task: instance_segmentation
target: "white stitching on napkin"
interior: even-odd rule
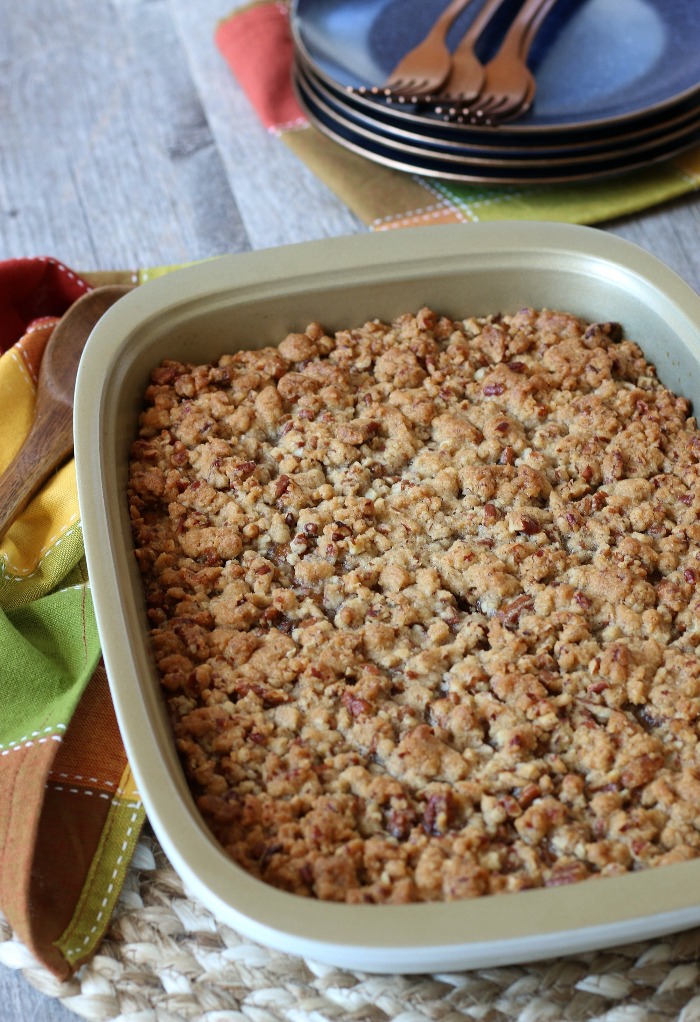
[[[104,917],[106,911],[109,907],[111,895],[114,890],[114,883],[118,877],[120,868],[124,860],[124,856],[129,844],[130,839],[141,808],[141,801],[134,805],[134,811],[130,821],[131,825],[127,828],[120,852],[116,858],[110,882],[102,899],[100,908],[96,915],[94,924],[82,940],[82,946],[69,949],[66,953],[66,957],[80,954],[84,948],[90,944]]]
[[[34,385],[38,384],[38,372],[33,371],[26,352],[26,346],[24,343],[24,338],[32,334],[46,329],[46,323],[44,319],[40,319],[27,327],[22,337],[9,351],[18,352],[22,357],[21,361]]]
[[[41,738],[34,741],[28,741],[23,744],[16,744],[0,750],[0,756],[6,756],[15,751],[19,751],[37,745],[45,744],[51,741],[62,742],[62,736],[57,735],[53,735],[48,738]]]
[[[5,552],[0,559],[0,573],[9,582],[23,582],[35,576],[39,570],[45,557],[56,550],[58,546],[73,534],[74,528],[69,528],[62,535],[58,534],[51,537],[39,552],[39,558],[34,568],[27,573],[22,573],[22,569],[10,562],[9,556]],[[79,526],[80,522],[79,513],[75,513],[68,519],[68,525],[74,524]],[[14,575],[8,574],[13,571]]]
[[[464,219],[465,212],[467,217],[470,221],[478,221],[478,217],[474,212],[473,205],[458,199],[449,191],[449,189],[438,182],[429,181],[418,176],[414,176],[414,179],[418,181],[426,190],[448,202],[452,210],[460,219]]]
[[[125,801],[120,797],[124,795],[124,789],[117,789],[114,793],[108,792],[101,792],[86,788],[68,787],[59,784],[53,783],[49,780],[45,785],[45,788],[52,788],[55,792],[59,792],[71,794],[81,794],[87,796],[96,796],[99,798],[110,801],[112,805],[117,806],[122,804],[133,806],[139,808],[141,804],[136,793],[136,801],[132,800]]]
[[[30,363],[25,351],[25,346],[22,339],[16,343],[16,344],[10,351],[19,355],[19,361],[23,368],[26,375],[30,378],[35,390],[38,383],[38,372],[32,371]],[[37,332],[40,328],[38,326],[28,328],[25,332],[25,336],[33,332]]]
[[[13,346],[7,353],[15,362],[19,368],[21,373],[33,389],[35,389],[36,381],[29,371],[26,361],[23,359],[15,346]]]
[[[113,804],[117,805],[124,795],[127,789],[117,786],[115,782],[94,777],[87,778],[82,775],[72,775],[62,772],[52,776],[68,782],[79,782],[86,781],[91,784],[114,788],[114,792],[98,793],[100,798],[113,799]],[[81,793],[89,795],[95,794],[91,789],[72,787],[66,789],[65,785],[60,784],[49,775],[46,787],[53,785],[55,791],[67,791],[71,793]],[[140,794],[135,790],[132,799],[128,800],[127,804],[140,804]]]
[[[465,222],[465,209],[470,219],[477,220],[470,206],[462,202],[456,201],[454,196],[446,189],[440,189],[433,183],[428,181],[417,175],[412,175],[412,179],[426,191],[431,193],[439,200],[434,204],[375,219],[370,226],[372,230],[380,230],[413,223],[414,224],[438,219],[448,213],[452,214],[460,221]]]
[[[94,784],[100,784],[111,787],[115,787],[115,782],[106,780],[101,780],[96,777],[89,777],[87,778],[83,775],[70,775],[64,772],[60,772],[53,775],[56,777],[66,781],[72,780],[78,782],[87,781]]]
[[[480,208],[507,203],[515,199],[526,198],[534,194],[533,189],[529,188],[520,188],[513,186],[500,188],[496,194],[485,193],[480,196],[476,196],[468,203],[453,194],[448,185],[442,182],[431,182],[421,180],[423,187],[447,196],[461,208],[465,210],[473,221],[478,222],[479,218],[475,211]]]
[[[462,222],[476,222],[480,220],[478,210],[486,207],[524,198],[533,193],[531,189],[513,188],[509,190],[502,189],[496,194],[483,193],[474,197],[468,202],[451,192],[449,186],[441,182],[430,181],[417,175],[412,175],[413,180],[424,190],[433,194],[438,201],[433,205],[429,205],[379,218],[371,222],[370,230],[386,230],[410,224],[416,224],[438,219],[449,212]]]
[[[268,129],[269,133],[274,136],[280,136],[284,131],[298,130],[309,126],[309,120],[305,117],[301,116],[293,120],[280,124],[271,125]]]
[[[673,169],[678,175],[683,180],[697,188],[698,186],[698,180],[696,176],[689,172],[684,170],[682,167],[674,166]]]
[[[44,744],[49,741],[62,741],[62,736],[57,734],[50,734],[54,731],[65,731],[67,726],[64,724],[49,725],[41,731],[34,731],[29,734],[11,742],[6,745],[0,744],[0,755],[6,756],[11,752],[30,747],[36,744]]]
[[[51,257],[38,257],[38,261],[43,262],[56,267],[59,271],[66,275],[69,279],[74,280],[92,290],[92,285],[91,285],[81,277],[74,272],[70,270],[63,264]]]
[[[47,789],[51,787],[57,792],[67,792],[71,794],[81,794],[92,796],[95,794],[94,790],[73,788],[66,789],[64,785],[52,784],[48,782],[44,785]],[[102,793],[98,792],[98,797],[108,800],[112,799],[111,793]]]
[[[375,219],[370,225],[372,229],[377,230],[385,229],[381,225],[392,226],[398,226],[408,223],[415,223],[438,219],[446,213],[454,212],[456,216],[461,216],[460,212],[447,202],[441,201],[434,205],[430,205],[401,213],[389,215]]]

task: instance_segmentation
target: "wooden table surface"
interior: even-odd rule
[[[238,5],[234,0],[25,0],[0,6],[0,258],[51,255],[78,270],[120,269],[180,263],[226,253],[364,231],[364,226],[278,139],[264,131],[213,44],[216,21]],[[621,221],[596,225],[637,243],[659,256],[700,292],[700,193]],[[60,1002],[39,994],[17,973],[0,965],[0,1021],[23,1022],[36,1018],[51,1022],[78,1017]]]

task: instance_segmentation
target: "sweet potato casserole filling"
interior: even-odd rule
[[[700,436],[687,401],[662,386],[637,345],[614,323],[586,323],[567,313],[525,308],[513,314],[453,320],[427,309],[329,335],[316,323],[270,347],[227,354],[210,366],[164,361],[153,373],[131,462],[128,496],[154,651],[179,753],[201,813],[218,842],[245,870],[279,888],[320,899],[377,903],[446,900],[569,882],[688,859],[700,854],[700,756],[698,750],[700,603]]]

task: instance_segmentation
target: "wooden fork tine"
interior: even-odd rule
[[[481,36],[504,2],[504,0],[485,0],[484,4],[477,13],[452,55],[452,68],[444,87],[435,98],[447,102],[454,101],[458,102],[462,101],[467,102],[476,98],[483,86],[484,76],[484,68],[477,56],[475,50]]]

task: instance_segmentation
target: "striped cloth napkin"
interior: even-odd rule
[[[633,213],[698,189],[700,185],[700,145],[670,160],[614,177],[590,182],[485,186],[459,183],[401,172],[377,164],[338,145],[309,123],[294,95],[291,83],[293,48],[289,27],[289,6],[281,0],[260,0],[236,11],[218,24],[215,39],[220,52],[245,92],[264,126],[282,139],[313,172],[373,231],[425,224],[519,219],[590,224]]]
[[[0,539],[0,677],[2,684],[2,711],[0,715],[0,908],[24,944],[57,978],[64,979],[94,952],[109,923],[144,817],[118,730],[102,660],[85,565],[73,460],[60,467]],[[80,295],[108,278],[87,280],[51,258],[0,261],[0,471],[5,471],[31,426],[40,358],[58,318]],[[124,279],[125,275],[109,275],[109,281]]]

